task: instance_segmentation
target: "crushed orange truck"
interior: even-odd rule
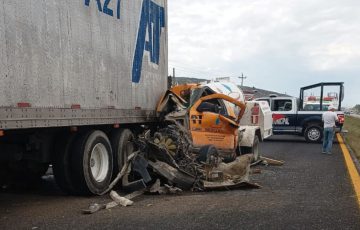
[[[165,120],[174,121],[183,126],[191,135],[193,145],[194,149],[199,149],[204,146],[209,145],[215,146],[220,153],[225,156],[227,155],[253,153],[256,161],[259,157],[259,150],[258,143],[272,135],[272,114],[267,102],[259,102],[245,101],[243,91],[236,85],[229,82],[214,82],[207,84],[186,84],[175,86],[168,90],[159,102],[157,109],[158,115]]]

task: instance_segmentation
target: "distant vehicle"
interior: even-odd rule
[[[333,82],[321,83],[304,87],[300,91],[300,98],[298,99],[294,97],[280,97],[272,96],[255,99],[258,101],[266,101],[268,102],[273,113],[273,131],[274,135],[285,134],[290,134],[303,135],[308,142],[318,142],[322,140],[323,132],[323,128],[322,115],[324,111],[327,111],[330,105],[336,106],[338,110],[337,113],[339,120],[336,131],[341,131],[345,119],[344,112],[341,111],[341,103],[343,99],[344,91],[343,83]],[[339,86],[339,92],[335,94],[333,98],[320,96],[316,98],[309,97],[305,98],[304,91],[319,87],[323,93],[325,86]]]

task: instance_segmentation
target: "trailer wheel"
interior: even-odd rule
[[[310,124],[305,130],[304,135],[307,142],[309,142],[316,143],[321,141],[322,139],[323,134],[322,129],[319,125],[314,124]]]
[[[57,184],[63,192],[71,194],[75,193],[75,191],[72,180],[70,160],[72,145],[76,136],[75,134],[70,134],[66,133],[59,136],[55,144],[55,152],[53,160],[53,173]]]
[[[113,151],[114,159],[114,171],[116,175],[120,170],[121,170],[124,165],[126,161],[128,156],[133,153],[134,147],[133,140],[134,142],[134,134],[128,129],[120,129],[113,133],[111,137],[111,143]]]
[[[93,195],[91,194],[99,195],[107,189],[111,181],[113,166],[113,159],[112,150],[109,139],[107,138],[106,134],[101,131],[90,131],[79,137],[74,143],[72,150],[71,170],[72,178],[74,182],[74,186],[77,194],[82,195]]]

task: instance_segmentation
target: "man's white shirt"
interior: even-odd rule
[[[324,112],[322,116],[322,120],[324,121],[324,128],[331,128],[335,126],[336,121],[338,121],[338,118],[336,113],[331,111],[326,111],[328,112]]]

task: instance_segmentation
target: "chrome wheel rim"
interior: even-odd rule
[[[109,157],[108,152],[106,148],[102,143],[97,143],[92,150],[90,158],[90,165],[91,173],[93,177],[97,182],[101,182],[105,180],[107,176],[109,169]]]
[[[317,141],[320,137],[321,136],[320,131],[316,128],[311,128],[308,133],[308,138],[312,141]]]

